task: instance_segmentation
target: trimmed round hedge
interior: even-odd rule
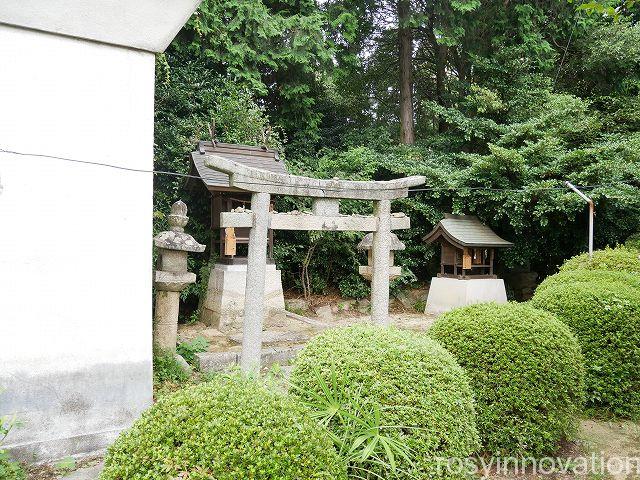
[[[108,449],[101,480],[169,479],[178,477],[182,472],[187,472],[189,480],[234,480],[242,478],[283,480],[306,479],[346,479],[346,465],[340,460],[327,432],[306,415],[307,411],[291,398],[242,375],[218,376],[211,381],[184,389],[162,398],[152,407]]]
[[[381,415],[380,424],[389,428],[383,428],[383,434],[397,439],[409,448],[411,461],[395,456],[399,466],[393,475],[388,471],[376,471],[380,478],[431,478],[455,476],[455,472],[451,473],[438,467],[443,458],[466,458],[479,447],[472,394],[466,374],[445,349],[427,336],[391,328],[383,328],[370,325],[358,325],[329,330],[314,338],[298,355],[291,377],[294,392],[305,402],[312,403],[320,396],[326,395],[322,388],[339,382],[340,398],[355,399],[367,408],[377,409]],[[345,428],[339,419],[333,418],[328,427],[339,435]]]
[[[587,253],[575,256],[566,261],[560,268],[560,272],[582,269],[597,270],[608,270],[636,274],[640,274],[640,253],[636,249],[619,246],[615,248],[606,247],[604,250],[594,250],[592,260]]]
[[[629,285],[621,277],[617,280],[610,274],[600,274],[583,281],[570,281],[562,274],[554,278],[537,290],[532,300],[533,305],[551,312],[570,327],[580,342],[585,359],[586,373],[587,406],[607,409],[616,415],[633,417],[640,414],[640,290]]]
[[[453,310],[441,316],[429,330],[429,334],[449,350],[469,375],[476,399],[477,423],[484,451],[496,455],[539,456],[556,451],[561,440],[575,434],[578,416],[584,400],[584,365],[578,342],[567,326],[550,314],[526,304],[511,303],[505,304],[486,303],[473,305]]]
[[[624,243],[625,247],[626,247],[630,249],[640,250],[640,232],[638,233],[632,234],[632,235],[628,237]]]
[[[550,287],[570,283],[596,283],[619,282],[627,284],[629,286],[640,290],[640,275],[631,274],[623,271],[593,270],[578,269],[574,270],[563,271],[548,277],[537,287],[536,292],[540,292]]]

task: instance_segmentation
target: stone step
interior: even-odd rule
[[[61,480],[98,480],[101,472],[104,467],[104,462],[101,461],[97,464],[80,468],[72,472],[61,477]]]
[[[277,343],[305,343],[310,339],[310,335],[303,332],[290,332],[268,331],[262,331],[262,339],[263,345],[267,345]],[[238,333],[229,336],[229,339],[236,343],[240,344],[242,343],[243,333]]]
[[[205,352],[196,354],[197,363],[201,371],[206,372],[224,371],[240,364],[240,351],[232,351],[230,352]],[[274,364],[287,365],[292,361],[304,345],[296,345],[288,347],[272,347],[263,349],[261,355],[261,367],[268,367]]]

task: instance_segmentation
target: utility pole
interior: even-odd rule
[[[594,222],[594,203],[592,199],[588,197],[569,181],[565,181],[565,184],[578,195],[589,204],[589,223],[588,232],[589,258],[591,259],[593,255],[593,244]]]

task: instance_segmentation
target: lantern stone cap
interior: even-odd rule
[[[461,215],[445,214],[445,218],[440,221],[430,233],[422,239],[428,243],[433,243],[442,237],[446,241],[460,248],[467,247],[481,247],[498,248],[510,247],[514,244],[500,237],[489,227],[483,224],[477,217],[470,215]]]
[[[399,250],[403,250],[406,248],[405,244],[401,241],[399,239],[395,233],[390,233],[390,250],[398,251]],[[373,233],[370,233],[365,236],[357,246],[357,250],[371,250],[373,243]]]
[[[203,252],[206,246],[197,242],[192,236],[184,232],[184,228],[188,222],[187,207],[185,203],[180,200],[172,204],[171,212],[168,216],[168,220],[171,230],[162,232],[154,237],[154,243],[156,247],[171,250],[176,250],[190,252]]]
[[[190,252],[202,252],[205,250],[206,246],[197,242],[192,236],[183,232],[166,231],[159,234],[154,237],[154,244],[156,247],[171,250],[176,250]]]

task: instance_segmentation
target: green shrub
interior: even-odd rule
[[[209,347],[209,343],[207,339],[203,336],[199,336],[194,339],[190,341],[186,342],[182,342],[177,345],[176,352],[180,355],[190,364],[194,364],[195,360],[195,354],[207,351]]]
[[[258,480],[345,479],[346,468],[337,455],[326,432],[305,415],[306,410],[291,398],[279,392],[274,386],[268,387],[255,380],[238,375],[218,375],[208,382],[186,388],[162,398],[136,421],[132,428],[122,434],[108,450],[101,480],[119,480],[187,478],[191,480],[233,480],[248,478]]]
[[[355,275],[346,276],[337,283],[342,297],[360,299],[370,296],[370,287],[359,274]]]
[[[591,260],[587,253],[573,257],[565,262],[560,268],[560,272],[581,269],[621,271],[636,274],[640,274],[640,254],[637,250],[624,247],[625,246],[619,246],[615,248],[606,248],[602,250],[597,250],[593,252],[593,257]]]
[[[467,457],[479,446],[475,424],[472,394],[466,375],[450,354],[430,338],[415,333],[366,325],[329,330],[314,338],[300,353],[295,363],[291,378],[294,393],[305,403],[314,407],[314,415],[321,418],[333,433],[339,446],[346,440],[352,444],[345,454],[353,478],[434,478],[446,475],[444,470],[437,472],[438,458]],[[358,459],[349,455],[350,448],[360,452]],[[383,444],[395,449],[393,456],[386,451]]]
[[[441,316],[429,330],[429,334],[451,352],[470,377],[476,400],[477,422],[484,451],[496,455],[539,456],[556,451],[560,441],[576,433],[577,417],[584,399],[584,365],[578,342],[567,327],[552,315],[527,304],[510,303],[506,304],[486,303],[456,309]]]
[[[562,271],[554,275],[549,276],[537,287],[536,292],[541,291],[552,286],[562,285],[569,283],[596,283],[621,282],[640,290],[640,276],[620,271],[598,270],[591,270],[580,269],[572,270]]]
[[[26,480],[26,475],[20,464],[16,462],[11,460],[5,450],[0,449],[0,479],[5,480]]]
[[[0,416],[0,480],[26,480],[26,475],[21,465],[17,462],[12,460],[6,450],[2,449],[2,444],[10,432],[17,422],[13,419],[4,416]]]
[[[153,368],[154,381],[157,385],[165,382],[176,383],[182,383],[188,380],[189,376],[188,374],[175,358],[172,352],[154,351]]]
[[[638,232],[628,237],[624,244],[624,246],[630,249],[640,250],[640,232]]]
[[[590,282],[561,282],[553,278],[546,287],[537,290],[532,300],[535,306],[554,313],[573,330],[580,343],[585,357],[586,373],[587,403],[590,407],[603,408],[617,415],[624,416],[633,416],[640,413],[640,290],[607,276],[603,276],[599,281],[594,277]]]

